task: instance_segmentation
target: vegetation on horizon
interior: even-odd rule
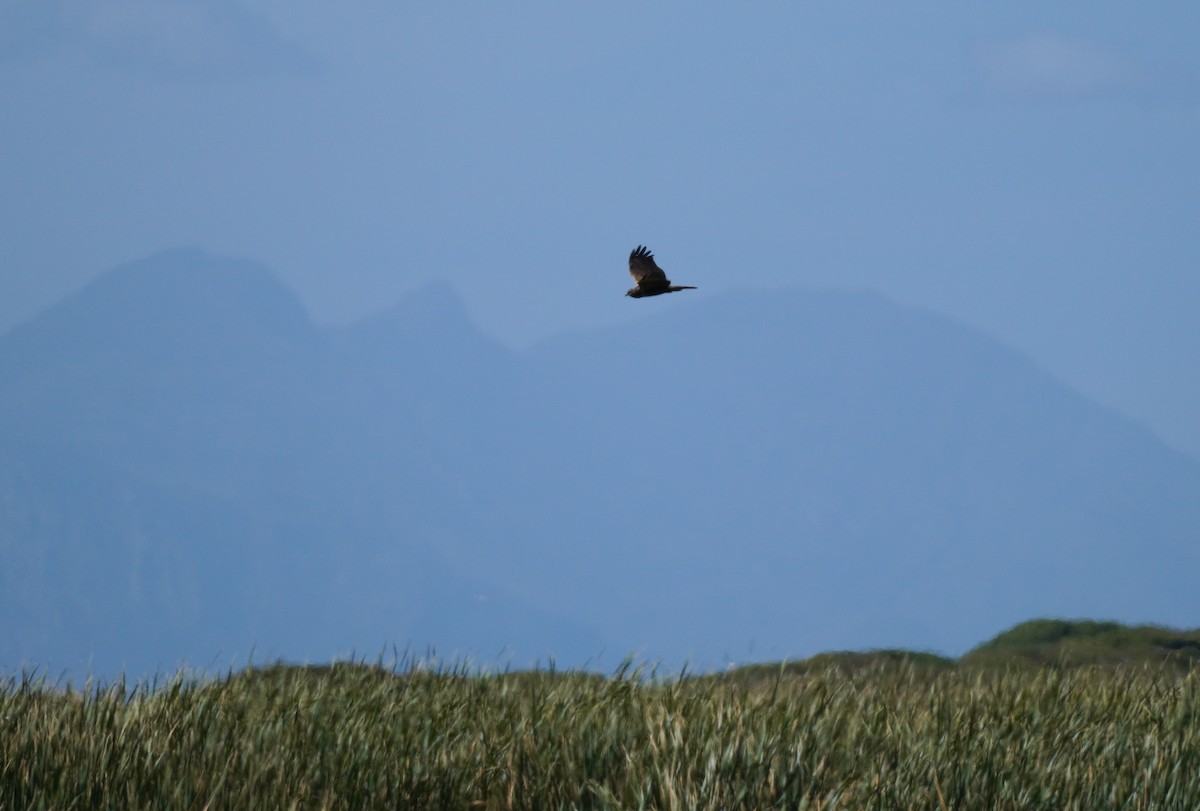
[[[473,673],[463,669],[390,668],[360,664],[251,668],[212,682],[178,677],[160,685],[100,685],[82,691],[57,689],[29,675],[0,686],[0,808],[221,808],[742,809],[784,808],[997,809],[1198,808],[1200,800],[1200,673],[1172,666],[1012,668],[961,667],[929,655],[888,652],[873,661],[832,658],[803,670],[778,665],[769,679],[760,671],[663,679],[627,666],[610,678],[578,672]]]
[[[962,665],[991,667],[1018,664],[1038,666],[1118,665],[1145,664],[1187,670],[1200,663],[1200,630],[1182,631],[1155,625],[1131,626],[1109,621],[1038,619],[1019,624],[972,650],[959,661]]]

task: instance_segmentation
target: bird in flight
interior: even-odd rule
[[[631,252],[629,259],[629,271],[637,285],[629,290],[624,295],[635,298],[646,297],[688,289],[697,289],[693,286],[673,286],[667,278],[664,272],[656,263],[651,252],[648,248],[640,245]]]

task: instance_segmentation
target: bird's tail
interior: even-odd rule
[[[667,289],[672,292],[689,289],[697,289],[697,286],[671,286]]]

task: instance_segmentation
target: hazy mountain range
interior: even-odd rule
[[[762,289],[712,297],[703,291],[638,303],[646,317],[625,326],[562,334],[522,351],[511,351],[476,331],[449,287],[431,286],[355,326],[320,327],[264,267],[192,251],[170,251],[113,270],[0,341],[0,670],[28,664],[108,673],[243,663],[247,656],[319,660],[352,652],[373,657],[388,645],[482,660],[606,666],[629,654],[674,666],[808,655],[822,649],[900,645],[953,653],[1032,616],[1086,616],[1195,626],[1200,618],[1200,462],[1168,449],[1145,428],[1078,395],[1021,354],[952,320],[860,292]],[[625,289],[617,267],[613,295]]]

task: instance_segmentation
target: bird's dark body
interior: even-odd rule
[[[689,289],[697,289],[693,286],[681,285],[672,285],[662,269],[658,267],[649,248],[639,245],[631,252],[629,260],[629,270],[637,285],[626,292],[626,296],[636,298],[654,296]]]
[[[630,289],[626,294],[628,297],[639,298],[653,296],[674,292],[687,289],[697,289],[693,286],[669,286],[659,289],[652,289],[648,290],[639,286]]]

